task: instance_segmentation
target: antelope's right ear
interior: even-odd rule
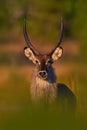
[[[28,47],[26,47],[25,46],[24,51],[25,56],[35,64],[36,63],[36,59],[35,55],[32,50]]]

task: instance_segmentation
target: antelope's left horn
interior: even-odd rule
[[[63,36],[64,28],[63,18],[61,16],[61,28],[60,35],[56,46],[53,50],[52,49],[50,53],[52,54],[55,50],[58,46],[59,47],[62,41]]]

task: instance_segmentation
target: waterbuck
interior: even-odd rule
[[[26,26],[26,19],[24,19],[24,29],[23,27],[24,37],[27,44],[27,47],[24,48],[24,52],[25,56],[35,64],[35,68],[33,73],[32,82],[30,87],[30,91],[31,99],[34,101],[41,100],[46,100],[48,102],[53,102],[58,99],[62,102],[64,103],[66,102],[72,105],[76,104],[75,103],[75,96],[71,90],[65,85],[60,83],[56,83],[56,78],[52,64],[56,61],[62,56],[63,52],[63,50],[61,46],[60,45],[62,40],[64,27],[63,21],[61,18],[61,30],[59,39],[57,43],[56,47],[55,47],[49,52],[45,54],[40,53],[33,45],[31,42],[29,37],[27,33]]]

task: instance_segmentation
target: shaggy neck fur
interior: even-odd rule
[[[51,101],[55,99],[56,98],[56,94],[57,90],[55,89],[57,89],[56,84],[56,77],[54,73],[53,68],[51,67],[47,70],[48,76],[49,77],[45,80],[38,77],[38,68],[36,67],[34,71],[34,73],[31,86],[30,90],[31,94],[31,98],[35,100],[39,99],[46,100],[50,100]]]

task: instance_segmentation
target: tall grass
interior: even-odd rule
[[[68,75],[67,73],[67,77],[63,76],[60,76],[59,81],[67,84],[77,96],[77,102],[78,102],[77,106],[77,110],[74,116],[67,111],[66,113],[63,111],[59,111],[57,104],[53,104],[49,106],[45,105],[39,105],[41,104],[35,105],[33,105],[30,101],[29,88],[30,84],[27,78],[20,74],[14,71],[12,72],[11,73],[9,79],[0,86],[0,130],[29,130],[27,129],[34,130],[34,129],[39,130],[40,129],[45,130],[43,129],[47,130],[51,129],[52,130],[80,130],[85,129],[86,125],[86,114],[87,116],[86,107],[87,109],[86,101],[87,97],[86,92],[87,91],[86,84],[86,79],[84,74],[82,73],[81,73],[77,76],[73,75],[73,73]],[[78,86],[78,90],[77,88]]]

